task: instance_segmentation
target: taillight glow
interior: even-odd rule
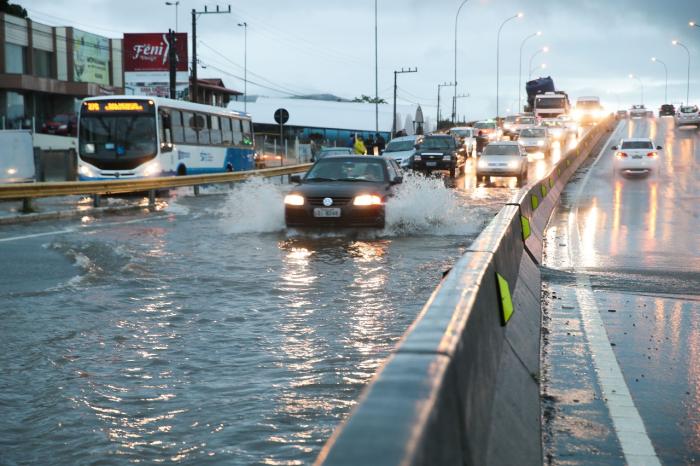
[[[624,152],[617,152],[616,154],[617,158],[627,158],[628,156],[628,154]]]
[[[657,153],[655,152],[649,152],[648,154],[647,152],[647,157],[653,158],[657,156]]]

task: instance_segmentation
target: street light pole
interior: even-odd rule
[[[684,44],[677,40],[673,40],[671,44],[680,46],[685,49],[686,52],[688,57],[687,76],[687,80],[686,101],[686,105],[689,105],[689,91],[690,69],[690,53],[688,48]]]
[[[523,13],[518,13],[510,17],[503,21],[500,26],[498,30],[497,38],[496,65],[497,63],[496,72],[496,125],[499,126],[499,95],[500,73],[500,37],[502,29],[506,23],[514,19],[523,17]]]
[[[442,84],[438,84],[437,111],[437,120],[436,129],[439,130],[440,116],[440,91],[442,87],[450,87],[455,86],[455,83],[448,83],[446,82]]]
[[[543,33],[540,31],[538,31],[525,37],[521,43],[520,47],[519,58],[518,86],[518,112],[522,104],[521,99],[521,88],[522,82],[521,84],[522,76],[522,56],[523,48],[526,42],[530,39],[536,36],[539,36]]]
[[[379,103],[378,90],[378,27],[377,23],[378,11],[378,0],[375,0],[374,4],[375,14],[374,34],[375,36],[375,137],[379,133],[378,118],[378,107]]]
[[[666,63],[661,60],[655,57],[651,58],[652,62],[654,62],[659,63],[663,65],[665,70],[665,94],[664,103],[668,103],[667,93],[668,81],[668,69]]]
[[[547,67],[548,66],[544,63],[543,63],[538,66],[536,66],[530,69],[528,79],[530,79],[532,78],[532,74],[537,68],[546,69]]]
[[[178,7],[180,2],[179,0],[174,2],[167,1],[164,3],[168,6],[175,6],[175,32],[179,31],[178,30]]]
[[[539,49],[532,54],[529,60],[528,69],[532,69],[532,63],[534,59],[538,54],[542,53],[546,53],[549,51],[549,47],[545,46],[540,49]]]
[[[247,112],[247,26],[248,28],[247,22],[242,22],[237,25],[244,28],[244,112]]]
[[[458,9],[455,18],[454,50],[454,81],[453,81],[455,89],[452,104],[452,112],[451,119],[453,123],[455,122],[457,109],[457,70],[457,43],[458,21],[459,14],[462,8],[469,0],[463,0]]]
[[[392,129],[391,134],[391,138],[395,137],[396,129],[396,111],[397,89],[397,75],[404,73],[413,73],[417,72],[417,68],[410,68],[406,69],[402,68],[401,70],[394,70],[394,91],[393,108]]]
[[[637,79],[639,81],[641,92],[641,104],[644,105],[644,88],[642,80],[637,76],[633,74],[629,74],[629,78],[633,79]]]

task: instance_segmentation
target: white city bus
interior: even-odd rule
[[[80,180],[123,179],[250,170],[255,169],[255,154],[251,120],[248,114],[217,107],[156,97],[134,96],[107,96],[83,99],[78,124],[78,172]]]

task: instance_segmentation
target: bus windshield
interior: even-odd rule
[[[566,102],[565,98],[537,98],[535,106],[540,109],[554,109],[565,108]]]
[[[156,120],[154,114],[131,113],[109,114],[89,114],[83,113],[80,120],[79,149],[79,155],[85,161],[101,169],[113,170],[118,169],[132,169],[157,156]]]

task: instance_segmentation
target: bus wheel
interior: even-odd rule
[[[186,167],[183,165],[179,165],[177,169],[177,176],[185,176],[187,173]]]
[[[226,167],[226,171],[229,172],[233,172],[233,167],[231,163],[228,163]]]

